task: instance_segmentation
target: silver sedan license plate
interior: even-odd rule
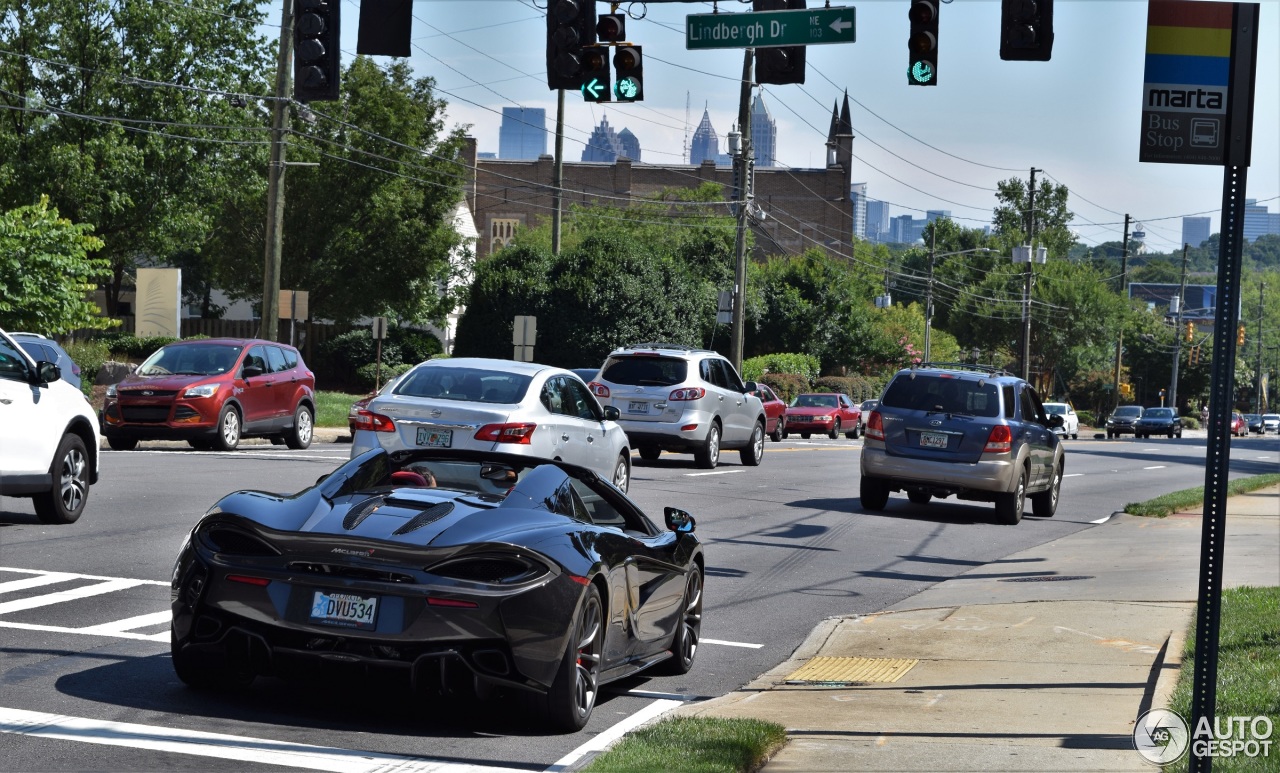
[[[452,434],[452,430],[447,430],[431,429],[423,427],[418,427],[416,434],[416,444],[419,446],[445,448],[451,447]]]
[[[366,597],[352,594],[332,593],[321,591],[314,591],[310,619],[314,622],[330,625],[360,629],[371,629],[375,628],[378,598],[374,596]]]
[[[945,449],[947,446],[947,435],[939,433],[921,432],[919,442],[921,447]]]

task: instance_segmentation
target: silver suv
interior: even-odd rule
[[[1054,430],[1061,427],[1064,417],[1047,413],[1036,391],[1025,381],[996,369],[972,365],[929,363],[898,372],[884,390],[879,406],[867,418],[861,462],[860,501],[864,509],[875,511],[885,508],[891,491],[906,491],[909,501],[919,504],[953,495],[962,500],[994,501],[998,522],[1015,525],[1022,519],[1025,499],[1030,497],[1035,515],[1048,518],[1056,512],[1064,466],[1064,448]]]
[[[728,360],[716,352],[673,344],[647,343],[617,349],[609,355],[595,380],[587,385],[603,406],[613,405],[621,413],[618,421],[643,459],[655,460],[663,450],[682,453],[692,452],[699,467],[709,469],[716,467],[722,449],[739,449],[743,465],[758,466],[763,453],[766,421],[762,402],[752,392],[757,388],[754,382],[744,383]]]

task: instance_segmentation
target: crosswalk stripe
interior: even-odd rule
[[[78,579],[78,575],[67,573],[51,572],[47,574],[36,575],[28,578],[0,583],[0,593],[11,592]]]
[[[0,620],[0,628],[70,634],[86,634],[87,629],[75,628],[38,624],[23,623]],[[166,631],[155,634],[140,634],[129,631],[109,632],[101,631],[97,632],[89,631],[88,635],[106,636],[141,641],[168,643],[170,639],[170,633]]]
[[[171,611],[155,612],[117,621],[76,629],[82,634],[117,634],[135,629],[153,626],[169,622],[171,618]]]
[[[51,593],[29,598],[0,603],[0,615],[11,613],[94,596],[135,587],[146,583],[146,581],[126,579],[114,579],[82,587]]]
[[[82,574],[63,573],[12,567],[0,567],[0,572],[5,572],[44,576],[49,575],[64,575],[69,578],[75,579],[92,580],[116,580],[121,578],[102,576]],[[136,584],[159,585],[167,586],[172,584],[168,581],[146,580],[134,580]]]

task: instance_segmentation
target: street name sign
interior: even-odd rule
[[[802,10],[788,10],[733,14],[725,13],[688,15],[686,19],[686,50],[736,48],[783,47],[855,42],[855,9],[851,7]]]

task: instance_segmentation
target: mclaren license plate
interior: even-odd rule
[[[632,414],[645,414],[649,413],[649,403],[642,401],[629,401],[628,406],[627,413]]]
[[[947,446],[947,435],[939,433],[921,432],[919,442],[921,447],[945,449]]]
[[[451,447],[452,435],[452,430],[434,430],[427,428],[419,427],[416,433],[416,444],[419,446],[445,448]]]
[[[374,629],[376,622],[378,600],[376,596],[367,597],[358,595],[315,591],[310,612],[310,621],[318,623],[360,629]]]

